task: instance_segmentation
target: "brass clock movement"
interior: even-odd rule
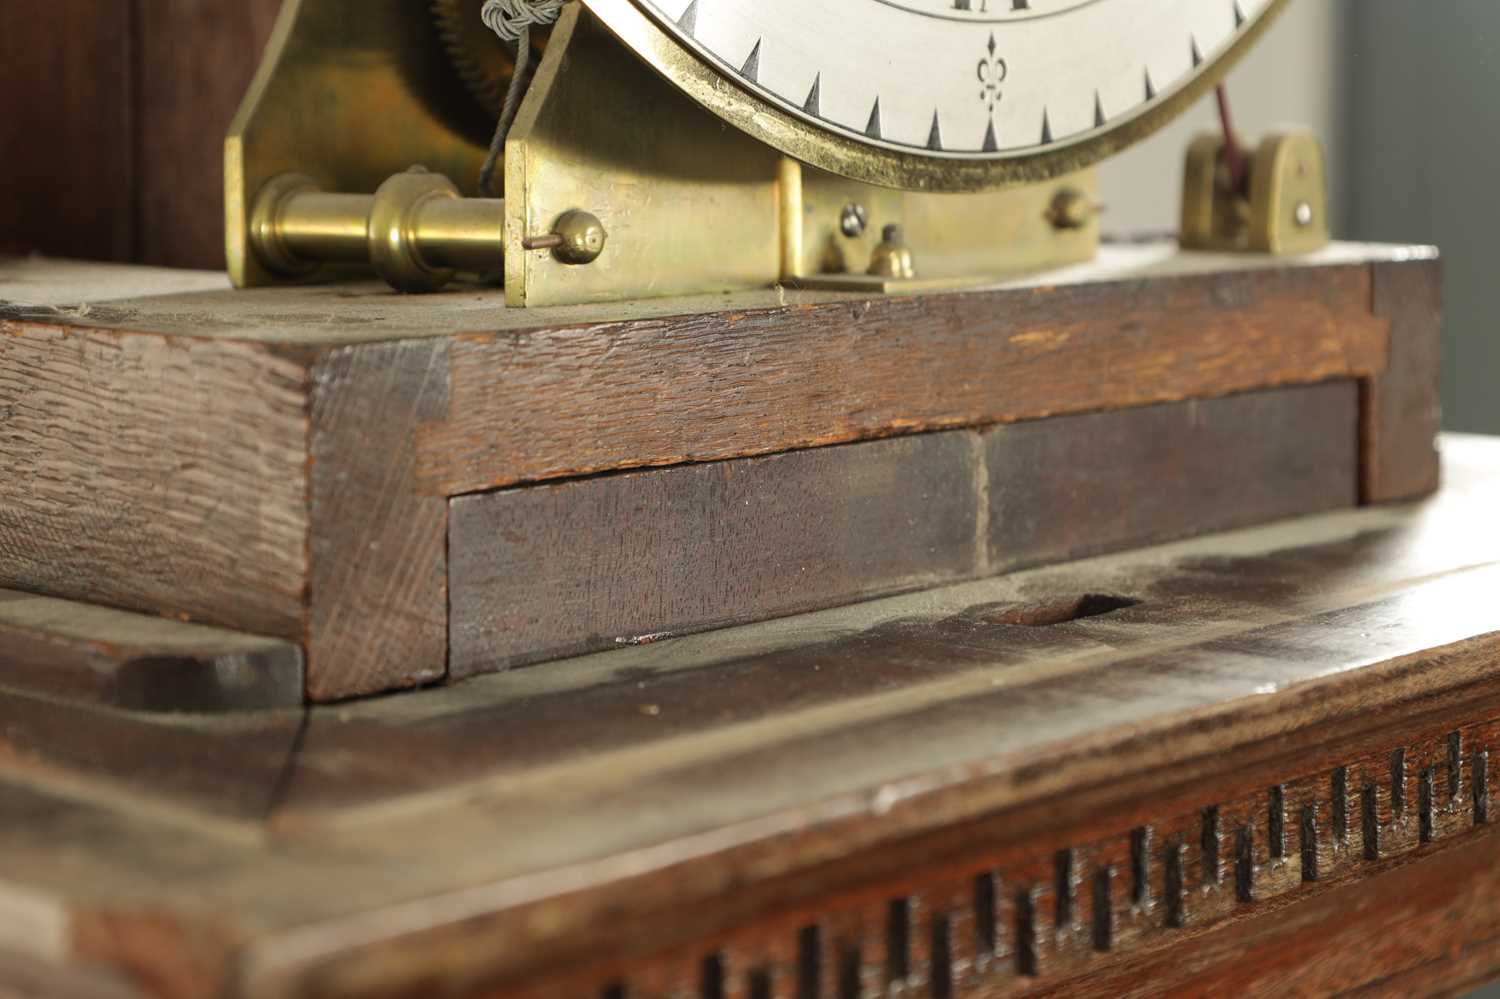
[[[436,290],[461,272],[504,282],[508,305],[538,306],[785,285],[893,292],[955,287],[1089,259],[1098,245],[1096,162],[1160,127],[1212,86],[1286,5],[1281,0],[552,0],[524,53],[490,29],[480,0],[372,4],[358,0],[289,0],[263,66],[227,143],[227,231],[231,274],[239,286],[336,278],[372,268],[401,291]],[[1184,193],[1184,245],[1283,252],[1326,243],[1321,149],[1311,136],[1292,134],[1265,139],[1240,172],[1226,169],[1223,137],[1201,139],[1189,152]],[[481,190],[480,173],[507,95],[517,100],[492,190]],[[513,17],[537,0],[507,0]]]

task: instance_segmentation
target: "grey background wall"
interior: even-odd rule
[[[1240,132],[1252,137],[1283,121],[1310,125],[1323,136],[1328,147],[1334,229],[1341,238],[1437,243],[1444,251],[1447,272],[1444,383],[1445,426],[1450,429],[1500,434],[1500,273],[1500,65],[1500,4],[1492,0],[1296,0],[1266,39],[1230,77],[1230,91]],[[1169,230],[1175,227],[1182,151],[1192,133],[1218,125],[1207,101],[1182,121],[1106,166],[1102,182],[1108,229],[1123,231]]]
[[[1500,192],[1500,103],[1500,5],[1491,0],[1359,0],[1351,15],[1352,90],[1349,173],[1351,233],[1357,237],[1382,240],[1407,239],[1439,244],[1446,256],[1447,292],[1444,380],[1445,424],[1455,429],[1500,433],[1500,340],[1494,318],[1500,314]]]

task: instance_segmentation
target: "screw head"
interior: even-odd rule
[[[558,217],[552,231],[563,240],[553,251],[555,257],[564,264],[585,265],[593,262],[601,255],[607,241],[607,233],[599,219],[591,213],[580,210],[571,210]]]
[[[1311,205],[1307,202],[1303,201],[1298,203],[1295,208],[1294,217],[1297,225],[1304,228],[1310,226],[1314,220],[1314,213]]]
[[[1087,194],[1071,187],[1064,187],[1057,192],[1044,215],[1056,230],[1076,230],[1085,228],[1097,216],[1097,208]]]
[[[863,205],[856,203],[849,203],[842,210],[840,218],[840,229],[845,236],[852,239],[863,235],[868,226],[868,213]]]

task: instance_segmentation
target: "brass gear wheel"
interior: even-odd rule
[[[454,67],[473,96],[492,118],[498,119],[515,65],[514,48],[501,41],[480,19],[484,0],[430,0],[430,7],[439,37]]]

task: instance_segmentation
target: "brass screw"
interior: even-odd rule
[[[1098,206],[1084,193],[1074,188],[1066,187],[1057,192],[1045,214],[1046,219],[1058,230],[1075,230],[1084,228],[1093,221],[1098,213]]]
[[[851,202],[842,209],[840,219],[840,229],[844,236],[851,239],[860,237],[866,231],[868,224],[868,213],[864,206],[858,203]]]
[[[586,265],[596,260],[603,252],[608,235],[600,220],[591,213],[580,210],[570,210],[559,217],[555,223],[552,232],[523,240],[523,248],[529,250],[551,250],[555,258],[563,263],[571,265]]]

